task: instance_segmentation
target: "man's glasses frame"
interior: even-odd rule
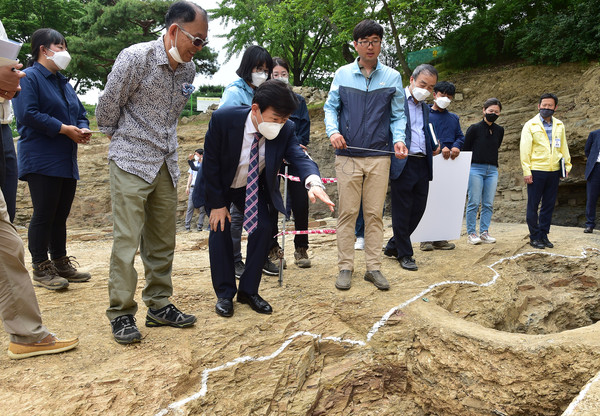
[[[207,40],[209,39],[203,39],[199,37],[195,37],[188,32],[183,29],[182,27],[177,24],[176,24],[179,29],[188,37],[195,47],[203,47],[207,45],[209,41]]]
[[[379,40],[373,40],[369,41],[363,40],[365,41],[357,41],[357,45],[358,44],[362,47],[370,47],[368,46],[378,47],[381,43],[383,41]]]

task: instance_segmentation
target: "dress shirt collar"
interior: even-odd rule
[[[245,124],[244,131],[247,134],[253,134],[258,132],[254,125],[252,121],[252,111],[249,111]]]
[[[416,101],[412,95],[408,85],[405,88],[405,95],[408,102],[415,106],[419,105],[421,103],[417,101]]]
[[[543,126],[552,126],[553,122],[552,124],[552,118],[551,116],[550,122],[546,122],[544,118],[543,119],[541,115],[539,115],[539,117],[541,121]]]
[[[168,65],[170,68],[170,63],[167,54],[168,53],[165,47],[164,40],[164,36],[156,40],[154,46],[154,50],[156,58],[156,66],[163,65]],[[177,66],[182,65],[181,63]]]
[[[60,79],[66,79],[66,77],[62,74],[60,72],[56,72],[56,74],[54,74],[44,66],[37,61],[35,61],[33,65],[33,67],[37,69],[45,78],[49,78],[54,75],[55,76]]]

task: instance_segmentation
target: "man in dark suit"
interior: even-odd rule
[[[596,130],[591,132],[586,142],[584,151],[587,158],[585,173],[585,177],[587,182],[586,188],[587,192],[586,213],[586,225],[584,231],[586,233],[592,233],[596,225],[596,211],[597,201],[600,195],[600,130]]]
[[[431,65],[423,64],[416,67],[410,79],[410,84],[405,89],[405,114],[407,119],[406,130],[406,146],[409,150],[409,157],[402,159],[392,156],[390,170],[393,236],[388,242],[384,250],[386,256],[397,258],[402,268],[409,270],[418,270],[414,257],[410,236],[419,224],[426,207],[429,185],[433,177],[432,157],[440,152],[439,144],[434,143],[429,127],[429,107],[424,100],[431,94],[438,78],[437,70]]]
[[[275,209],[283,213],[284,207],[277,180],[277,175],[284,158],[296,167],[302,180],[307,186],[309,197],[312,202],[319,198],[333,209],[334,204],[325,193],[317,166],[301,149],[296,138],[294,124],[287,119],[297,107],[298,102],[291,88],[280,81],[272,80],[261,84],[255,91],[251,107],[245,106],[225,107],[213,113],[206,136],[204,149],[203,176],[205,183],[205,205],[210,219],[209,252],[213,286],[218,298],[215,310],[218,315],[228,317],[233,315],[233,297],[237,294],[237,302],[249,304],[256,312],[270,314],[273,309],[258,293],[262,270],[273,236],[268,209]],[[236,285],[230,226],[231,218],[228,207],[232,203],[244,213],[244,227],[248,231],[247,260],[245,271],[241,274],[238,291]]]

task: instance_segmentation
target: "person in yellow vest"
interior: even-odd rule
[[[545,93],[540,96],[538,106],[539,114],[537,114],[524,125],[521,135],[520,148],[520,156],[528,197],[526,219],[530,234],[530,246],[540,249],[555,247],[548,238],[552,216],[557,195],[559,181],[562,176],[566,177],[572,166],[563,122],[553,116],[558,104],[558,99],[556,95],[551,93]],[[561,167],[564,163],[564,174]]]

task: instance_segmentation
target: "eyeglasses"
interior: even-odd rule
[[[358,44],[362,47],[368,47],[370,46],[377,47],[381,44],[381,40],[374,40],[370,41],[357,41],[357,45]]]
[[[199,37],[195,37],[188,32],[186,31],[177,24],[177,26],[190,40],[193,44],[194,46],[199,47],[203,47],[207,45],[209,41],[207,39],[203,39]]]

